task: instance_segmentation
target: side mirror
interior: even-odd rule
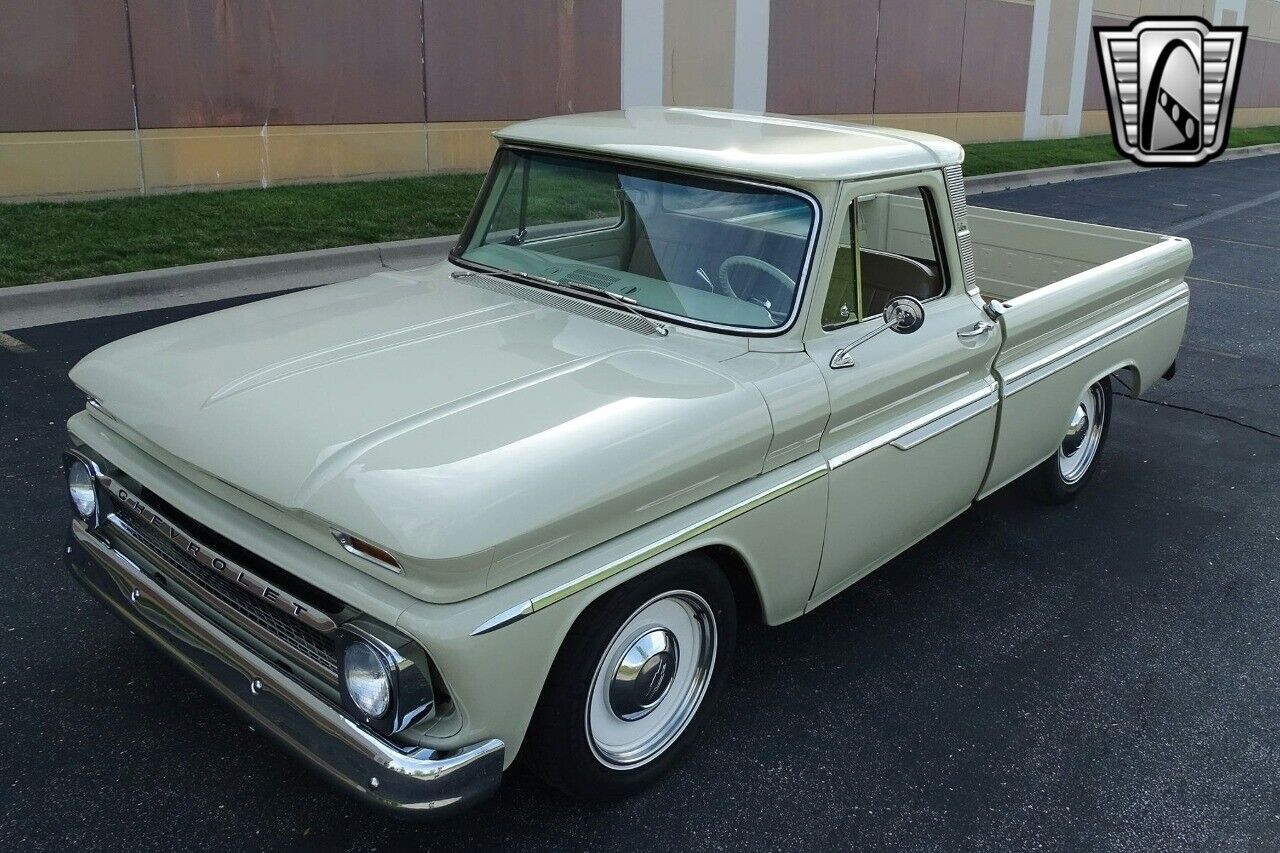
[[[925,317],[925,311],[921,302],[916,298],[903,295],[889,300],[883,312],[884,325],[880,326],[837,351],[832,357],[830,365],[833,369],[848,368],[856,365],[850,354],[857,346],[885,330],[890,329],[900,334],[910,334],[918,330],[923,324]]]
[[[909,334],[915,332],[922,326],[925,316],[925,311],[921,302],[914,297],[903,295],[891,299],[887,304],[883,313],[884,321],[889,328],[900,334]]]

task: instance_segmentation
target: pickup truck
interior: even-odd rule
[[[1021,477],[1033,497],[1069,501],[1095,474],[1111,420],[1113,380],[1138,393],[1172,371],[1188,313],[1186,239],[967,206],[960,145],[931,135],[841,123],[714,110],[653,108],[532,120],[507,127],[473,211],[447,261],[291,294],[197,317],[119,340],[91,353],[70,372],[88,404],[70,419],[68,568],[93,595],[250,718],[348,791],[402,816],[439,816],[471,805],[494,791],[516,756],[551,783],[581,798],[620,797],[653,782],[689,747],[727,681],[739,622],[783,623],[809,612],[994,491]]]

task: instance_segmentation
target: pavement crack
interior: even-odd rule
[[[1280,438],[1280,433],[1274,432],[1231,417],[1183,405],[1143,398],[1121,392],[1116,392],[1118,396],[1153,405],[1165,407],[1185,412],[1199,414],[1210,418],[1227,422],[1259,433],[1274,438]]]

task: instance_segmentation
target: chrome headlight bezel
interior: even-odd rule
[[[423,654],[409,639],[378,625],[361,621],[340,626],[336,638],[339,675],[339,692],[344,710],[356,720],[380,734],[393,735],[431,716],[435,709],[434,691],[430,673]],[[380,664],[389,681],[390,697],[387,709],[381,715],[373,716],[361,709],[349,692],[346,679],[347,648],[357,644],[363,647],[360,651],[369,651]]]
[[[82,521],[91,529],[96,528],[104,517],[104,508],[107,504],[108,498],[102,487],[102,471],[94,460],[77,451],[68,450],[64,452],[64,477],[68,494],[68,500],[74,515]],[[86,513],[79,504],[75,496],[74,475],[81,470],[87,473],[92,490],[93,504],[90,511]]]

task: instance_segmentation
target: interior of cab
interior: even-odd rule
[[[906,190],[861,196],[852,203],[844,222],[822,314],[823,328],[831,329],[881,315],[890,299],[902,294],[924,301],[938,297],[945,291],[945,277],[937,238],[936,217],[928,192],[921,187]]]
[[[518,154],[502,165],[462,258],[503,270],[519,271],[565,283],[583,284],[634,299],[638,306],[717,325],[759,329],[779,328],[791,318],[810,247],[815,217],[813,202],[797,193],[742,183],[550,155]]]

